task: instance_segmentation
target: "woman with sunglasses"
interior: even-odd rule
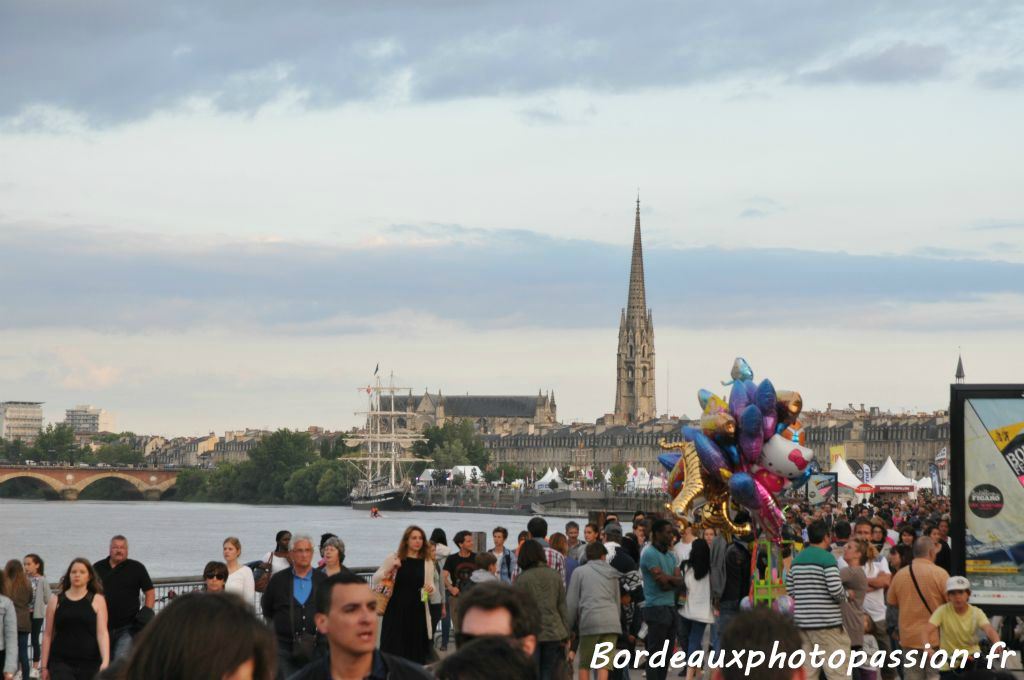
[[[228,579],[228,566],[222,562],[216,561],[209,561],[204,569],[203,576],[205,583],[204,589],[208,592],[224,592],[227,579]]]

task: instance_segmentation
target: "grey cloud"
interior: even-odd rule
[[[5,254],[0,287],[20,293],[0,300],[0,315],[6,328],[76,328],[124,334],[226,327],[300,334],[333,335],[370,332],[379,317],[396,324],[429,317],[477,328],[547,327],[552,328],[606,327],[615,324],[625,301],[630,247],[579,240],[563,240],[527,231],[486,231],[454,225],[405,225],[387,232],[391,245],[357,248],[300,243],[187,245],[139,240],[127,235],[77,230],[28,230],[10,226],[0,229],[0,248]],[[961,309],[982,309],[995,296],[1024,296],[1024,265],[1009,262],[912,256],[866,256],[778,249],[660,248],[649,241],[645,254],[649,303],[661,325],[705,328],[772,327],[791,325],[858,327],[873,324],[897,329],[975,327],[979,322],[995,328],[1024,325],[1024,318],[942,313],[948,304]],[[912,319],[899,311],[918,308]]]
[[[827,68],[809,72],[802,77],[803,82],[814,83],[837,83],[844,82],[867,83],[893,83],[916,82],[933,79],[940,77],[951,56],[949,49],[941,45],[924,45],[899,42],[878,50],[855,55],[842,60]]]
[[[4,61],[0,68],[0,117],[16,117],[35,104],[78,112],[93,126],[135,120],[199,97],[226,111],[250,112],[287,92],[300,97],[308,107],[326,107],[373,98],[428,100],[548,92],[566,88],[618,93],[736,78],[746,81],[792,76],[852,45],[868,43],[899,25],[908,33],[943,37],[969,46],[993,40],[992,24],[1020,24],[1019,16],[1002,3],[977,3],[968,23],[962,20],[962,6],[953,0],[843,3],[803,0],[787,3],[682,3],[660,0],[642,6],[569,0],[562,3],[386,0],[371,3],[299,1],[285,6],[265,0],[178,1],[156,4],[114,0],[102,2],[11,0],[0,6],[0,44],[4,44]],[[932,76],[948,57],[939,47],[909,46],[844,65],[842,71],[856,79],[903,79]]]
[[[785,211],[785,208],[780,204],[772,199],[760,197],[754,197],[749,199],[745,202],[748,207],[741,211],[738,217],[741,219],[761,219],[770,217],[776,215]]]
[[[1007,231],[1024,230],[1024,220],[1002,219],[995,219],[991,220],[986,220],[968,227],[969,231]]]
[[[532,125],[563,125],[568,121],[558,111],[552,108],[538,107],[530,107],[520,111],[520,116],[525,123]]]
[[[978,83],[985,87],[993,89],[1016,89],[1024,87],[1024,67],[1009,67],[984,71],[978,74],[977,79]]]

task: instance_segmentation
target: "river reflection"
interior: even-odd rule
[[[222,558],[221,548],[224,537],[236,535],[243,545],[242,561],[257,560],[273,548],[275,533],[281,529],[311,534],[316,542],[323,532],[337,533],[346,545],[346,564],[352,566],[375,566],[390,552],[395,551],[403,531],[410,523],[422,527],[428,535],[436,526],[445,530],[450,542],[456,530],[488,531],[499,525],[508,529],[512,542],[530,518],[522,516],[422,512],[388,513],[378,520],[346,507],[287,506],[129,501],[47,501],[0,499],[0,559],[5,561],[34,551],[44,558],[49,579],[55,581],[75,556],[96,560],[106,556],[110,536],[123,533],[129,540],[130,557],[144,562],[153,577],[199,575],[207,561]],[[550,531],[563,531],[566,519],[553,518]]]

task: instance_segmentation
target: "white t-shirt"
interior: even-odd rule
[[[255,594],[255,584],[252,570],[248,566],[242,565],[234,572],[229,574],[225,584],[225,591],[238,593],[244,600],[248,604],[253,605]]]
[[[874,621],[884,621],[886,617],[885,588],[867,592],[862,607],[865,613]],[[881,573],[890,573],[887,559],[883,557],[879,557],[865,565],[865,573],[869,580],[877,576]]]
[[[262,560],[264,562],[270,562],[272,567],[272,574],[275,574],[281,571],[289,569],[291,565],[287,557],[280,557],[276,555],[271,551],[264,556]]]
[[[692,543],[687,543],[679,540],[673,547],[673,551],[675,555],[677,564],[678,564],[688,559],[690,555],[692,547]]]

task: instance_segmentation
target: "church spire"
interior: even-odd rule
[[[653,320],[646,302],[640,218],[640,203],[638,194],[636,208],[632,256],[627,304],[621,313],[617,359],[617,381],[614,417],[618,424],[636,424],[648,421],[656,416],[655,389],[655,364]]]
[[[640,201],[638,192],[636,207],[632,254],[626,316],[629,319],[646,317],[647,312],[641,231],[640,216]]]
[[[957,384],[962,384],[965,380],[965,374],[962,361],[962,355],[958,355],[958,359],[955,377]]]

